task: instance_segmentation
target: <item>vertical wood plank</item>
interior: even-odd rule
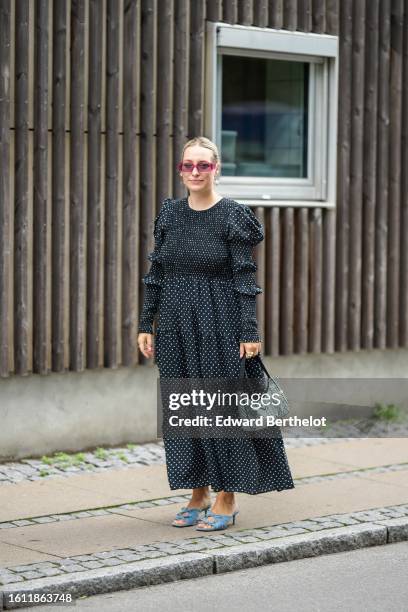
[[[299,0],[298,5],[298,29],[302,32],[311,32],[313,28],[312,20],[313,10],[313,0]]]
[[[305,206],[296,211],[295,216],[295,249],[294,272],[294,352],[301,354],[306,353],[308,348],[308,317],[309,295],[309,225],[308,221],[309,211]]]
[[[203,130],[203,106],[202,102],[204,98],[204,72],[205,50],[205,0],[190,0],[190,13],[191,17],[190,26],[189,74],[190,76],[189,97],[188,110],[188,133],[192,135],[201,135]]]
[[[323,243],[322,236],[322,210],[318,208],[310,210],[309,221],[309,256],[310,260],[309,267],[309,281],[310,285],[309,294],[309,333],[308,344],[309,352],[316,353],[321,352],[322,316],[322,247]]]
[[[138,246],[138,230],[140,226],[140,217],[138,187],[140,179],[139,166],[137,161],[140,157],[139,141],[138,136],[140,107],[139,103],[140,93],[139,72],[140,58],[139,45],[140,35],[139,4],[138,0],[125,0],[124,9],[123,60],[124,64],[123,71],[123,99],[124,103],[123,116],[124,131],[123,136],[123,169],[122,248],[122,365],[130,366],[139,361],[140,357],[136,341],[139,306],[139,284],[141,273],[140,256]]]
[[[208,21],[215,22],[222,20],[222,8],[223,0],[206,0],[206,18]]]
[[[284,27],[284,0],[269,0],[268,22],[268,26],[275,29],[279,29]]]
[[[15,9],[15,76],[15,100],[15,146],[14,183],[14,310],[14,374],[28,375],[28,346],[29,342],[28,331],[28,232],[28,181],[29,163],[28,114],[29,40],[29,8],[27,0],[16,4]]]
[[[172,137],[172,107],[173,59],[173,34],[172,21],[173,13],[172,0],[163,0],[158,16],[158,42],[157,46],[158,62],[157,105],[156,131],[157,147],[156,180],[157,195],[156,199],[158,204],[171,195],[173,174],[171,170],[173,162],[171,141]],[[195,115],[198,113],[201,132],[202,102],[200,99]]]
[[[323,239],[322,288],[322,351],[326,353],[334,353],[335,349],[335,323],[336,289],[335,283],[336,275],[336,235],[337,209],[333,210],[323,210]],[[338,35],[338,22],[339,0],[326,0],[324,19],[324,23],[321,23],[322,31],[332,35]]]
[[[154,167],[156,156],[156,145],[155,141],[156,117],[154,111],[157,66],[155,59],[156,26],[155,17],[155,0],[148,0],[141,3],[141,59],[140,82],[140,145],[142,154],[140,156],[140,220],[141,228],[140,255],[143,275],[151,263],[147,259],[148,252],[153,250],[153,223],[158,207],[155,190],[155,174]],[[141,361],[153,366],[152,360],[148,360],[140,355]],[[183,61],[187,61],[186,53]],[[143,285],[140,290],[144,293]],[[187,100],[185,108],[187,111]]]
[[[389,176],[388,240],[387,315],[387,346],[396,349],[399,345],[399,308],[400,288],[399,284],[400,266],[400,212],[401,204],[400,200],[401,190],[401,135],[402,57],[403,8],[403,0],[391,0],[390,31],[391,46],[390,51],[390,85],[389,93],[392,110],[390,117],[389,133],[390,137],[389,144],[389,159],[390,163]]]
[[[386,348],[387,340],[387,252],[388,230],[388,195],[389,141],[390,103],[388,92],[389,90],[390,50],[390,0],[380,0],[379,45],[379,70],[378,81],[379,85],[378,96],[377,131],[378,144],[377,149],[377,168],[376,191],[377,202],[376,213],[375,290],[374,294],[375,348]]]
[[[334,35],[339,35],[339,19],[340,3],[344,0],[326,0],[326,30],[327,34]]]
[[[268,21],[268,0],[259,0],[253,3],[253,25],[260,27],[267,27]]]
[[[365,77],[366,81],[364,103],[364,131],[363,154],[363,215],[364,223],[362,261],[362,329],[361,348],[372,349],[374,342],[374,291],[375,269],[375,221],[376,193],[375,188],[376,182],[377,114],[378,68],[378,56],[379,0],[373,0],[367,13],[365,60]]]
[[[117,328],[118,320],[118,294],[117,289],[118,259],[118,228],[119,224],[118,213],[118,185],[119,139],[118,135],[119,115],[118,101],[119,93],[119,2],[112,3],[108,1],[107,6],[106,41],[107,57],[106,72],[106,131],[105,212],[104,285],[104,335],[103,339],[104,353],[104,367],[118,368],[119,362]]]
[[[65,202],[65,104],[66,94],[66,53],[68,48],[66,42],[66,3],[54,3],[54,9],[52,25],[53,30],[52,47],[53,56],[52,69],[53,94],[52,117],[52,227],[51,248],[52,260],[51,283],[52,317],[52,371],[62,372],[65,368],[65,351],[66,347],[65,338],[65,290],[67,281],[65,273],[65,259],[67,255],[67,246],[65,238],[66,223]]]
[[[85,137],[84,133],[85,125],[85,77],[84,66],[85,44],[85,0],[72,0],[70,18],[71,24],[70,37],[71,58],[70,75],[70,129],[71,137],[69,143],[70,171],[70,217],[69,221],[70,237],[69,261],[70,265],[69,290],[70,294],[69,335],[70,369],[77,371],[83,371],[85,367],[86,335],[86,262],[85,258],[86,242],[86,197],[84,180],[85,154]]]
[[[266,239],[256,246],[254,260],[257,266],[256,281],[263,291],[262,293],[257,295],[256,300],[256,314],[259,332],[262,344],[261,351],[264,352],[264,345],[266,333],[266,329],[265,318],[266,314],[265,305],[265,295],[266,291],[265,282],[266,256]],[[264,207],[259,206],[254,208],[253,211],[264,229],[266,235],[266,216]]]
[[[11,250],[10,237],[10,193],[9,174],[11,169],[10,164],[10,132],[9,128],[10,118],[10,47],[11,9],[9,0],[0,0],[0,166],[2,170],[0,174],[0,377],[7,377],[9,373],[9,310]]]
[[[248,25],[248,26],[253,24],[255,7],[254,6],[253,0],[243,0],[238,3],[238,22],[243,25]]]
[[[34,184],[33,207],[33,280],[34,284],[33,307],[33,372],[40,374],[48,374],[48,363],[47,358],[49,342],[47,315],[48,307],[47,303],[50,294],[47,279],[47,250],[48,244],[47,233],[50,226],[47,207],[48,187],[48,63],[48,9],[49,5],[46,0],[38,0],[35,7],[35,67],[34,126],[34,153],[33,164]]]
[[[223,0],[222,5],[222,21],[226,23],[235,24],[238,20],[238,0]]]
[[[189,78],[189,69],[187,52],[189,31],[189,3],[185,0],[180,0],[175,5],[175,10],[174,17],[175,21],[174,44],[174,70],[173,93],[173,169],[173,197],[177,198],[185,196],[185,188],[176,166],[181,158],[183,146],[187,140],[194,136],[193,134],[188,134],[188,104],[189,94],[188,90]]]
[[[281,244],[282,248],[281,252],[282,270],[281,275],[281,303],[280,308],[281,320],[281,352],[285,355],[293,354],[294,338],[294,250],[295,246],[294,241],[294,211],[293,207],[287,207],[282,210],[281,217],[281,227],[282,235]]]
[[[362,255],[362,189],[364,106],[364,50],[365,28],[365,3],[354,3],[353,8],[352,80],[351,139],[352,143],[350,161],[350,259],[348,316],[349,323],[348,346],[350,350],[358,350],[361,346],[361,285]]]
[[[326,30],[326,0],[313,0],[312,19],[312,31],[318,33],[324,33]]]
[[[351,146],[350,142],[351,126],[351,78],[352,14],[352,0],[344,0],[340,5],[340,37],[342,41],[339,52],[339,89],[342,93],[339,99],[338,134],[337,186],[336,225],[336,302],[335,306],[336,336],[336,351],[347,351],[347,328],[348,324],[347,315],[349,263],[348,255],[349,241],[349,214],[350,164]]]
[[[303,32],[308,32],[312,31],[312,14],[313,10],[312,6],[313,4],[313,0],[299,0],[298,5],[298,29]]]
[[[266,233],[267,237],[266,252],[265,311],[266,309],[265,349],[266,353],[275,356],[279,355],[280,340],[281,332],[280,324],[281,264],[281,215],[279,207],[271,207],[266,218]]]
[[[333,353],[335,344],[335,303],[336,299],[335,292],[335,253],[336,243],[335,239],[336,229],[336,218],[335,211],[322,209],[322,276],[322,314],[321,351],[327,353]]]
[[[402,99],[401,140],[401,167],[402,171],[401,184],[401,214],[400,265],[400,327],[399,346],[407,348],[408,346],[408,241],[406,238],[408,235],[408,172],[405,171],[408,166],[408,9],[404,13],[403,54]]]
[[[283,5],[283,28],[291,31],[295,31],[297,29],[298,23],[297,19],[298,15],[298,0],[284,0]]]
[[[87,180],[87,201],[88,205],[87,214],[87,367],[91,369],[99,366],[101,300],[100,302],[101,282],[100,275],[101,253],[101,115],[102,75],[102,55],[101,51],[103,22],[102,21],[102,4],[94,0],[89,0],[89,75],[88,104],[88,157]]]

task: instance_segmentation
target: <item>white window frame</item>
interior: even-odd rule
[[[251,205],[314,207],[319,206],[332,208],[336,206],[337,123],[338,105],[338,36],[228,24],[221,22],[206,22],[205,84],[205,107],[204,120],[205,134],[221,148],[222,68],[220,56],[224,54],[306,62],[310,63],[309,93],[310,111],[308,123],[308,178],[292,178],[236,176],[223,176],[221,159],[221,174],[217,189],[221,194]]]

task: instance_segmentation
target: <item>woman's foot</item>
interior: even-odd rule
[[[193,489],[192,497],[186,508],[195,508],[204,509],[208,508],[211,504],[211,497],[210,492],[208,487],[202,487],[198,489]],[[183,519],[175,519],[172,524],[180,525],[184,525],[186,521]]]
[[[238,506],[235,497],[235,493],[231,493],[219,492],[217,496],[213,506],[211,510],[214,514],[231,515],[238,510]],[[197,526],[205,528],[211,530],[211,525],[198,521]],[[216,521],[215,517],[207,516],[206,520],[210,523]]]

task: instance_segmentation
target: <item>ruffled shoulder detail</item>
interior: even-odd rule
[[[161,206],[160,210],[158,214],[155,218],[154,223],[153,235],[155,240],[155,246],[153,251],[148,254],[147,258],[151,261],[156,261],[160,262],[160,250],[163,238],[163,234],[166,226],[167,212],[169,204],[172,200],[171,198],[166,198],[163,202]]]
[[[246,294],[247,298],[252,298],[264,290],[256,284],[256,275],[257,265],[252,256],[253,247],[264,239],[264,232],[263,227],[249,206],[244,204],[237,203],[228,216],[227,229],[227,237],[231,258],[231,266],[233,274],[234,290],[241,294]]]
[[[232,209],[228,217],[227,226],[227,240],[232,241],[245,242],[252,245],[256,245],[264,239],[264,230],[262,225],[250,207],[245,204],[238,203],[238,205]]]

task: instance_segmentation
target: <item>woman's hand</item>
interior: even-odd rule
[[[153,334],[143,332],[138,334],[138,338],[137,340],[139,348],[143,355],[148,358],[153,357],[154,352],[153,343]]]
[[[240,345],[240,358],[242,358],[245,354],[247,358],[255,357],[260,352],[261,348],[261,342],[241,342]]]

